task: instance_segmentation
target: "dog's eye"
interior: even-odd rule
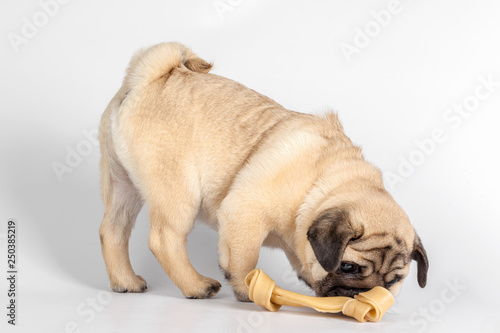
[[[354,263],[342,262],[339,267],[339,273],[346,274],[356,274],[360,272],[360,267]]]
[[[389,288],[390,287],[399,281],[401,278],[400,276],[396,276],[394,279],[386,283],[386,288]]]

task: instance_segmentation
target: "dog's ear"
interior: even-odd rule
[[[426,286],[427,280],[427,274],[429,265],[427,256],[426,252],[418,235],[415,236],[414,247],[410,258],[417,262],[417,279],[420,287],[423,288]]]
[[[328,272],[333,272],[339,267],[343,254],[349,241],[355,237],[355,232],[350,224],[348,214],[346,210],[333,208],[324,211],[314,220],[308,231],[307,236],[316,257],[323,268]]]

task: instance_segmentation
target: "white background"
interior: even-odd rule
[[[6,324],[7,284],[1,273],[1,330],[28,332],[264,332],[268,331],[481,332],[500,332],[499,262],[500,202],[499,124],[500,88],[498,84],[464,117],[453,121],[444,119],[454,104],[473,103],[482,78],[500,82],[500,5],[499,1],[403,0],[382,26],[374,17],[389,6],[387,1],[252,1],[248,0],[192,1],[75,1],[46,8],[47,15],[38,1],[2,1],[0,11],[0,112],[0,247],[2,272],[6,271],[5,236],[7,219],[14,218],[18,224],[19,273],[18,290],[18,325],[14,328]],[[139,48],[174,39],[189,46],[204,59],[215,62],[214,73],[234,79],[270,97],[293,111],[320,112],[329,106],[338,111],[349,136],[364,149],[365,156],[387,174],[401,172],[402,159],[418,162],[389,190],[407,212],[425,244],[431,262],[426,289],[417,287],[415,264],[394,306],[380,323],[361,324],[339,315],[321,315],[307,309],[282,308],[278,313],[269,313],[252,304],[236,302],[226,282],[218,295],[211,300],[186,300],[164,273],[147,246],[148,221],[146,208],[140,215],[130,243],[134,271],[146,278],[149,290],[144,294],[110,294],[97,231],[104,211],[99,191],[98,148],[83,133],[96,130],[103,110],[120,85],[130,56]],[[189,237],[189,252],[194,266],[203,274],[224,281],[217,265],[217,234],[200,224]],[[283,253],[262,250],[259,265],[283,287],[307,294],[307,288],[297,282]],[[417,142],[427,141],[438,128],[446,138],[420,154]],[[82,153],[69,167],[66,160],[71,149]],[[349,44],[359,49],[347,58],[340,46]],[[58,163],[72,170],[57,177],[53,165]],[[26,39],[20,44],[12,43],[13,36]],[[359,37],[366,28],[372,37]],[[35,23],[38,31],[25,27]]]

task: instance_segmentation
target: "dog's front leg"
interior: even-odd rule
[[[250,301],[245,283],[245,276],[256,267],[259,255],[259,251],[263,242],[267,235],[266,229],[260,218],[255,215],[251,216],[248,211],[244,214],[239,215],[234,212],[221,211],[218,215],[219,221],[219,264],[232,288],[236,298],[240,301]]]

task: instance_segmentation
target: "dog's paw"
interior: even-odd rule
[[[116,292],[121,293],[125,293],[129,292],[138,293],[144,292],[147,288],[147,284],[144,278],[138,275],[132,277],[128,277],[123,279],[119,281],[111,281],[111,289]]]
[[[218,292],[222,286],[218,281],[211,278],[204,277],[200,284],[191,290],[182,293],[189,299],[203,299],[211,297],[218,293]]]
[[[247,291],[243,292],[235,290],[233,290],[233,292],[235,296],[236,299],[241,302],[251,302],[250,298],[249,297]]]

